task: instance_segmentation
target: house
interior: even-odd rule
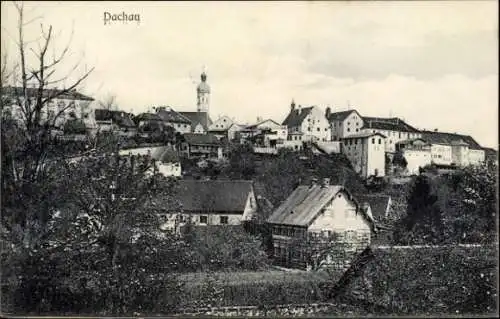
[[[287,139],[288,135],[288,127],[280,124],[271,119],[264,120],[260,120],[257,124],[249,125],[245,129],[255,131],[261,138],[261,142],[262,146],[271,147],[278,147],[284,144]]]
[[[357,201],[361,204],[368,209],[368,213],[372,216],[375,221],[377,225],[381,223],[386,219],[390,217],[392,206],[392,201],[391,197],[387,195],[377,194],[362,194],[356,193],[352,195],[357,199]]]
[[[154,108],[156,111],[156,115],[161,119],[165,126],[169,126],[175,129],[175,131],[182,134],[191,132],[192,128],[192,124],[190,119],[177,112],[168,106],[159,106]]]
[[[212,134],[208,134],[186,133],[184,136],[184,141],[181,143],[180,150],[182,154],[189,158],[203,157],[204,158],[214,158],[221,159],[223,156],[223,145],[216,136]]]
[[[461,167],[469,165],[477,165],[485,162],[485,150],[470,136],[453,133],[439,132],[437,130],[431,131],[424,130],[422,133],[423,138],[431,144],[431,151],[432,163],[443,165],[455,165]]]
[[[393,238],[393,227],[386,221],[393,219],[392,213],[393,207],[393,203],[391,197],[387,195],[377,194],[359,194],[355,193],[353,195],[361,205],[365,206],[375,221],[377,232],[372,235],[371,240],[371,245],[391,245]]]
[[[317,106],[308,107],[296,106],[294,101],[292,101],[291,108],[289,113],[281,125],[287,126],[288,130],[289,140],[294,133],[302,133],[302,141],[331,141],[331,132],[330,125],[323,111]]]
[[[134,123],[135,122],[137,127],[140,132],[149,132],[153,130],[158,130],[163,131],[163,122],[162,120],[157,114],[153,113],[145,112],[147,113],[141,113],[137,115],[134,119]]]
[[[255,216],[257,209],[257,204],[252,181],[242,180],[179,180],[178,185],[175,190],[176,198],[180,205],[178,208],[172,209],[171,204],[165,203],[163,209],[159,212],[166,218],[168,225],[164,225],[164,228],[173,228],[177,229],[189,221],[198,226],[221,225],[240,225],[244,221],[252,220]],[[161,207],[162,199],[158,197],[156,205]]]
[[[397,117],[393,118],[369,117],[363,116],[363,127],[361,128],[361,132],[368,133],[379,133],[386,136],[385,145],[385,151],[389,153],[395,153],[396,149],[395,144],[400,141],[416,138],[421,138],[422,136],[421,132]]]
[[[483,148],[483,149],[485,153],[485,161],[490,164],[497,165],[498,165],[498,151],[492,148]]]
[[[321,184],[314,182],[310,185],[300,185],[290,195],[271,215],[266,222],[271,226],[274,246],[274,255],[277,261],[286,267],[307,269],[314,266],[319,268],[330,266],[344,268],[348,266],[357,253],[364,250],[370,244],[371,234],[375,229],[375,221],[366,209],[342,186],[329,184],[329,179],[323,179]],[[339,247],[343,247],[340,252],[341,256],[335,255],[334,251]]]
[[[386,138],[383,134],[376,132],[374,133],[368,132],[346,136],[344,137],[342,151],[350,161],[354,169],[361,177],[366,178],[373,176],[385,176],[385,146],[384,146]]]
[[[210,125],[208,132],[216,136],[221,139],[225,139],[232,142],[236,137],[238,132],[244,129],[245,127],[234,122],[233,120],[226,116],[223,116]]]
[[[62,129],[65,122],[71,119],[78,119],[83,121],[88,129],[92,132],[95,128],[95,121],[93,111],[94,98],[85,95],[75,90],[70,91],[51,88],[43,90],[42,95],[43,99],[51,99],[44,106],[41,115],[41,122],[48,122],[56,128]],[[24,92],[22,87],[7,86],[2,89],[2,97],[3,103],[2,112],[2,116],[16,120],[19,124],[24,124],[23,119],[24,116],[20,104],[22,104],[24,99]],[[27,87],[26,92],[27,98],[34,104],[33,100],[38,94],[38,87]]]
[[[191,129],[190,132],[193,133],[200,134],[204,134],[208,132],[208,128],[212,123],[212,121],[209,116],[208,112],[197,111],[195,112],[179,112],[179,114],[190,120],[191,125]]]
[[[119,135],[129,137],[133,136],[137,133],[137,129],[135,124],[133,120],[133,114],[127,113],[122,111],[103,109],[95,109],[94,112],[96,126],[98,132],[117,132]]]
[[[335,112],[331,113],[330,108],[327,108],[325,115],[329,121],[332,134],[331,141],[338,141],[342,139],[346,136],[359,133],[363,126],[363,117],[355,110],[350,110]]]
[[[178,153],[173,146],[169,145],[160,147],[154,149],[150,156],[156,161],[156,168],[159,173],[167,177],[182,177],[182,170],[180,158]]]
[[[403,156],[407,163],[406,170],[409,175],[415,175],[419,174],[421,168],[431,164],[432,160],[431,155],[431,144],[427,142],[421,138],[417,138],[396,142],[396,152],[398,152]]]

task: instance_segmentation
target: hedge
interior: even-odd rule
[[[438,314],[461,315],[488,314],[497,312],[497,271],[497,257],[498,247],[460,247],[422,248],[375,250],[376,259],[367,265],[363,278],[357,278],[351,285],[348,290],[351,295],[361,291],[365,298],[374,303],[385,308],[387,313],[397,315]]]

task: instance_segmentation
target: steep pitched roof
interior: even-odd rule
[[[363,118],[364,124],[362,128],[365,129],[369,129],[371,128],[383,130],[400,131],[405,132],[416,133],[420,132],[420,131],[398,118],[390,118],[372,117],[368,117],[364,116]]]
[[[335,112],[331,113],[328,119],[330,122],[333,121],[342,121],[346,119],[350,114],[354,112],[358,114],[361,118],[361,115],[355,110],[345,110],[347,111],[343,111]]]
[[[226,212],[243,212],[246,206],[248,197],[253,190],[252,181],[242,180],[210,180],[206,181],[196,180],[180,180],[178,190],[178,199],[181,203],[184,211],[193,212],[205,212],[209,213]]]
[[[58,99],[84,100],[87,101],[94,101],[94,98],[85,95],[80,93],[75,90],[68,91],[63,93],[64,90],[54,89],[43,89],[43,97],[54,97]],[[22,87],[15,87],[10,86],[2,88],[2,93],[6,95],[16,96],[20,96],[24,93]],[[26,88],[27,94],[30,97],[36,96],[38,93],[38,88],[30,87]]]
[[[213,123],[209,116],[207,112],[180,112],[178,113],[188,119],[191,123],[191,127],[193,131],[195,129],[196,125],[201,124],[203,127],[205,131],[207,131],[209,126]]]
[[[135,117],[136,121],[162,121],[162,120],[157,114],[153,113],[140,113]]]
[[[184,138],[186,142],[187,143],[193,145],[219,145],[221,144],[219,140],[215,135],[209,134],[184,133]]]
[[[297,187],[292,193],[272,214],[268,219],[268,223],[290,225],[307,227],[312,223],[321,211],[324,206],[329,202],[340,192],[344,192],[351,198],[350,194],[344,187],[337,185],[323,187],[319,185],[311,186],[302,185]],[[356,199],[352,198],[356,205],[359,205]]]
[[[439,144],[452,145],[452,143],[456,143],[461,141],[467,143],[470,149],[482,150],[483,149],[471,136],[452,133],[441,132],[429,131],[422,131],[422,137],[430,143],[433,144]]]
[[[367,203],[370,205],[373,217],[378,221],[379,221],[385,217],[386,213],[389,208],[390,201],[391,197],[386,195],[370,194],[352,194],[357,199],[360,204]]]
[[[281,125],[285,125],[289,127],[300,126],[303,121],[308,114],[312,111],[313,107],[302,107],[300,110],[296,108],[296,109],[290,111],[290,112],[286,118]]]
[[[118,125],[122,127],[135,127],[135,125],[132,119],[131,120],[132,114],[121,111],[110,110],[106,109],[95,109],[95,120],[98,121],[109,121],[111,120]]]
[[[184,116],[178,112],[174,111],[172,108],[168,107],[169,108],[162,108],[158,110],[156,114],[164,121],[167,122],[180,123],[187,124],[191,124],[191,120],[185,116]]]
[[[252,129],[256,128],[260,125],[266,122],[271,122],[276,125],[278,126],[282,126],[282,125],[271,119],[265,119],[267,120],[263,120],[255,124],[249,125],[248,124],[247,128]]]

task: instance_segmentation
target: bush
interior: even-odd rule
[[[498,311],[496,304],[498,292],[496,288],[497,276],[497,247],[454,247],[375,250],[376,259],[369,264],[365,270],[365,277],[371,284],[372,302],[385,308],[387,313],[395,315],[410,315],[438,314],[442,315],[473,314],[490,314]],[[350,287],[350,291],[367,291],[367,286],[363,284],[362,278],[358,278]]]

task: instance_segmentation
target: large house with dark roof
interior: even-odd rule
[[[346,136],[355,134],[359,134],[363,125],[363,117],[355,110],[348,110],[336,112],[331,113],[330,108],[327,108],[325,116],[326,116],[330,124],[332,135],[332,140],[337,141],[342,139]]]
[[[122,136],[126,136],[130,137],[136,134],[137,130],[134,121],[132,120],[133,114],[128,113],[121,111],[105,109],[95,109],[94,113],[96,126],[98,132],[116,132]]]
[[[160,106],[155,108],[156,114],[162,121],[164,125],[169,126],[175,129],[175,131],[181,133],[181,134],[188,133],[192,132],[192,124],[191,120],[180,113],[175,111],[171,107],[167,106]]]
[[[223,156],[223,145],[221,141],[215,135],[209,134],[186,133],[184,136],[184,140],[180,146],[180,152],[188,158],[214,158],[221,159]]]
[[[291,140],[295,139],[295,140],[307,142],[308,141],[331,141],[331,134],[330,125],[323,111],[318,106],[304,107],[300,105],[296,106],[295,102],[292,100],[290,111],[282,124],[288,128],[288,139]]]
[[[77,119],[82,121],[91,132],[95,127],[95,123],[93,111],[93,106],[94,98],[88,96],[74,90],[67,91],[59,89],[52,88],[50,89],[44,89],[41,97],[48,100],[42,111],[41,122],[52,122],[53,126],[57,128],[62,129],[66,121],[73,119]],[[21,124],[25,124],[22,120],[24,116],[20,106],[24,99],[24,91],[22,87],[17,87],[7,86],[2,89],[2,99],[3,101],[2,116],[14,119]],[[38,88],[32,87],[26,87],[26,94],[29,99],[34,99],[38,94]],[[57,117],[57,120],[53,120]]]
[[[404,140],[422,137],[421,132],[398,117],[393,118],[371,117],[363,116],[363,126],[360,130],[363,132],[380,133],[386,136],[385,147],[385,151],[391,153],[395,153],[396,149],[396,143]]]
[[[310,185],[299,185],[280,206],[276,208],[266,222],[272,227],[272,234],[274,246],[274,256],[283,265],[287,267],[307,269],[311,267],[316,268],[333,266],[343,268],[349,265],[355,255],[370,245],[371,232],[375,230],[375,222],[368,209],[343,186],[329,184],[329,179],[323,179],[321,184],[314,182]],[[336,258],[331,250],[344,245],[343,258]],[[334,264],[340,261],[342,263],[338,265]]]
[[[199,134],[203,134],[207,133],[212,122],[208,113],[209,112],[205,112],[197,111],[195,112],[180,112],[178,113],[190,120],[191,125],[190,128],[190,132],[193,133]]]
[[[175,190],[176,200],[180,206],[170,203],[163,203],[161,198],[154,200],[152,204],[159,208],[159,213],[165,217],[167,221],[164,227],[177,229],[189,221],[198,226],[223,225],[240,225],[245,221],[253,220],[257,211],[257,204],[252,181],[244,180],[179,180],[178,185]]]
[[[431,144],[431,157],[432,163],[440,165],[455,165],[461,167],[469,165],[476,165],[485,162],[485,151],[471,136],[452,133],[433,131],[422,131],[422,138]]]

